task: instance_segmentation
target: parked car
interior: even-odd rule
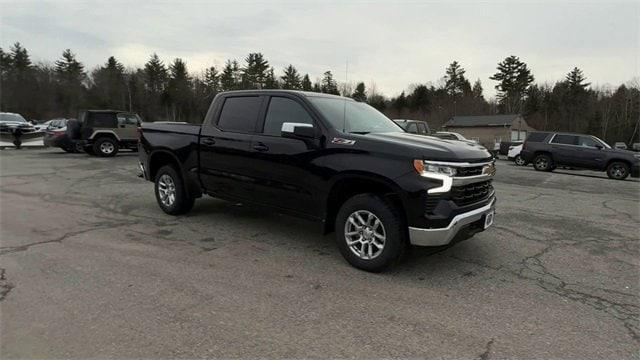
[[[509,151],[515,146],[520,145],[525,141],[503,141],[498,143],[499,145],[499,154],[502,155],[509,157]]]
[[[79,143],[69,138],[67,131],[66,124],[68,120],[76,120],[74,119],[56,119],[48,121],[48,125],[43,140],[44,145],[48,147],[58,147],[69,153],[74,153],[83,152],[83,146]]]
[[[442,246],[464,240],[489,227],[493,222],[496,201],[492,184],[495,167],[490,153],[481,146],[407,133],[391,120],[367,104],[332,95],[281,90],[250,90],[219,93],[214,99],[202,125],[143,123],[141,131],[139,154],[141,176],[155,183],[155,194],[159,207],[168,214],[177,215],[191,211],[195,199],[205,194],[224,199],[256,205],[318,221],[326,233],[335,229],[339,250],[351,265],[369,271],[379,271],[395,263],[405,251],[408,244],[423,246]]]
[[[513,161],[517,166],[524,166],[528,164],[520,154],[523,146],[521,143],[520,145],[509,146],[508,155],[507,154],[508,160],[509,160]]]
[[[415,134],[426,135],[430,135],[430,129],[427,122],[417,120],[399,119],[392,120],[407,132]]]
[[[551,132],[533,132],[527,138],[523,145],[521,155],[525,161],[533,163],[535,169],[539,171],[553,171],[557,166],[562,166],[600,171],[606,171],[607,175],[613,179],[622,180],[629,176],[637,178],[640,174],[640,155],[630,151],[612,148],[602,140],[594,136],[582,134]]]
[[[14,113],[0,112],[0,140],[4,141],[11,142],[18,148],[20,148],[23,142],[37,140],[43,136],[43,133],[36,130],[32,124],[27,121],[24,117],[19,114]]]
[[[126,148],[137,151],[138,129],[141,123],[141,119],[137,114],[123,111],[107,110],[89,110],[85,111],[81,111],[77,120],[71,120],[67,122],[67,132],[70,139],[78,143],[88,154],[106,157],[115,156],[121,148]]]
[[[615,149],[619,149],[626,150],[627,149],[627,145],[623,142],[616,142],[614,143],[614,147]]]

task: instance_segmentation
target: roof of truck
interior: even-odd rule
[[[219,94],[283,94],[291,94],[304,96],[309,97],[320,97],[335,98],[344,99],[356,101],[350,98],[337,95],[323,93],[304,91],[294,90],[272,89],[254,89],[250,90],[235,90],[222,92]]]

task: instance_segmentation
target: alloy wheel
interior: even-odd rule
[[[170,208],[175,202],[176,198],[176,189],[174,181],[172,177],[167,174],[163,174],[158,181],[158,191],[162,204]]]
[[[115,149],[115,148],[114,144],[109,141],[106,141],[100,144],[100,149],[102,153],[107,154],[112,154]]]
[[[384,226],[378,217],[369,211],[363,210],[359,210],[352,213],[347,219],[344,230],[344,237],[348,247],[355,255],[364,260],[370,260],[375,258],[381,254],[384,248],[386,240],[386,234]]]

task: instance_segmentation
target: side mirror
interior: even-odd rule
[[[312,139],[316,138],[316,132],[313,125],[304,123],[290,123],[286,122],[282,124],[281,132],[281,136],[286,138],[303,139]]]

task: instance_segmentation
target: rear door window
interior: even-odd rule
[[[418,132],[416,123],[409,123],[407,127],[406,126],[406,131],[410,133],[417,134]]]
[[[579,145],[583,147],[595,148],[598,146],[603,146],[597,142],[593,138],[585,136],[580,136],[579,139]]]
[[[270,101],[264,124],[263,131],[265,135],[277,136],[281,135],[282,124],[286,122],[293,123],[300,123],[313,125],[313,120],[307,111],[298,103],[291,99],[280,97],[272,97]]]
[[[578,136],[572,135],[558,134],[553,138],[554,139],[550,142],[556,144],[569,145],[578,145]]]
[[[246,133],[254,132],[257,120],[259,115],[262,102],[262,98],[257,96],[250,97],[230,97],[225,100],[217,125],[223,131]]]
[[[93,127],[106,128],[113,128],[117,127],[117,121],[115,113],[92,113],[90,117]]]
[[[549,133],[532,132],[526,139],[526,141],[531,142],[540,142],[544,141],[548,134]]]

